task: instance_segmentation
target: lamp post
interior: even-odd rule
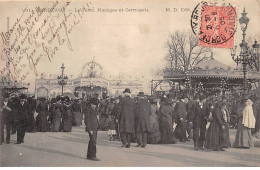
[[[259,62],[256,61],[259,61],[259,51],[258,53],[259,45],[256,40],[252,46],[252,50],[248,45],[248,44],[245,39],[246,32],[248,24],[250,19],[246,16],[247,14],[244,7],[241,19],[240,17],[239,20],[239,24],[240,22],[243,37],[242,41],[240,44],[240,53],[237,57],[236,54],[236,50],[237,46],[236,46],[232,49],[231,50],[231,54],[232,58],[237,64],[241,63],[243,67],[243,69],[244,81],[243,86],[244,94],[247,90],[247,65],[253,66],[251,65],[254,64],[256,69],[260,70],[259,69]]]
[[[62,89],[62,96],[63,94],[63,88],[67,83],[67,81],[68,77],[64,75],[64,71],[65,67],[64,66],[64,62],[61,67],[62,71],[62,73],[59,77],[58,75],[58,84],[61,85]]]
[[[228,86],[225,79],[221,79],[220,85],[221,91],[223,96],[225,96],[225,92],[228,88]]]
[[[204,90],[202,82],[199,82],[198,85],[198,89],[200,95],[203,91]]]

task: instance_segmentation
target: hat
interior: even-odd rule
[[[98,102],[98,99],[96,98],[91,98],[90,100],[90,104],[96,105],[100,104]]]
[[[26,95],[25,94],[21,94],[20,97],[20,99],[26,99]]]
[[[129,88],[126,88],[124,92],[122,93],[131,93],[131,92]]]
[[[143,97],[145,96],[144,93],[145,92],[138,92],[140,93],[136,96]]]
[[[205,99],[208,98],[204,95],[200,95],[199,98],[200,101]]]
[[[41,97],[40,96],[39,101],[43,101],[43,103],[46,99],[47,98]]]
[[[56,98],[56,101],[60,101],[61,100],[61,96],[59,94]]]
[[[167,98],[163,98],[162,101],[166,104],[170,104],[171,103],[169,99]]]
[[[108,97],[108,96],[106,92],[103,92],[102,95],[103,99],[109,98]]]
[[[52,104],[57,102],[56,99],[57,98],[52,98],[51,101]]]
[[[70,98],[67,96],[65,96],[65,100],[66,102],[70,102]]]
[[[65,97],[64,96],[60,96],[62,102],[66,101],[65,100]]]
[[[194,101],[195,100],[199,99],[199,95],[197,93],[194,97]]]

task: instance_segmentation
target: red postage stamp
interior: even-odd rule
[[[199,45],[202,46],[206,47],[229,48],[233,48],[234,46],[234,37],[236,25],[236,8],[232,6],[229,4],[228,6],[224,5],[208,4],[204,2],[198,5],[197,6],[194,10],[193,15],[192,13],[191,25],[194,33],[198,35],[200,40]],[[200,8],[201,12],[201,17],[200,14],[200,13],[198,9]],[[196,19],[200,17],[200,20]]]

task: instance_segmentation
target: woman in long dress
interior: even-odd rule
[[[240,107],[239,106],[237,112],[238,120],[238,122],[239,120],[237,129],[235,143],[234,141],[233,147],[238,148],[249,148],[253,146],[252,144],[252,140],[251,129],[254,128],[255,128],[255,119],[252,106],[253,104],[253,102],[249,99],[244,99],[242,100],[242,104]]]
[[[224,123],[222,119],[222,113],[221,111],[222,105],[220,101],[216,103],[215,106],[211,106],[212,110],[213,109],[209,116],[208,120],[210,123],[209,127],[206,134],[205,148],[209,149],[213,149],[215,151],[224,151],[223,146],[223,133]]]
[[[62,122],[63,132],[71,132],[72,128],[72,109],[70,101],[70,100],[67,96],[66,101],[66,102],[63,106],[63,113]]]
[[[223,148],[227,148],[231,147],[231,144],[229,134],[229,127],[230,117],[230,113],[228,109],[227,108],[227,104],[228,103],[224,102],[223,101],[221,109],[223,124],[225,128],[223,130],[223,136],[222,143],[223,147],[222,145]]]
[[[156,101],[154,100],[152,100],[151,103],[151,110],[149,118],[150,122],[151,130],[148,134],[148,143],[153,144],[159,143],[160,141],[161,133],[160,135],[159,125],[159,121],[158,114],[159,108]]]
[[[59,95],[56,99],[57,101],[58,102],[54,103],[53,112],[53,123],[52,127],[53,127],[52,131],[57,132],[61,131],[60,130],[61,122],[61,118],[62,108],[61,99]]]
[[[77,97],[73,102],[72,106],[73,116],[73,125],[77,126],[81,126],[82,124],[83,117],[83,113],[81,111],[81,107],[79,101],[79,100]]]
[[[48,124],[47,120],[48,114],[48,106],[46,102],[44,101],[47,99],[43,98],[40,98],[40,102],[36,110],[36,111],[38,114],[36,118],[36,123],[37,131],[40,132],[46,132],[48,129]]]
[[[159,116],[160,121],[159,121],[161,136],[161,143],[168,144],[172,144],[176,142],[174,137],[173,134],[173,121],[175,118],[174,111],[173,113],[173,108],[168,98],[164,98],[161,105],[159,112],[160,116]]]

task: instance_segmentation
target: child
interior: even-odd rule
[[[109,141],[115,140],[116,131],[115,124],[115,118],[113,114],[113,110],[114,106],[113,99],[111,99],[108,104],[109,121],[109,127],[108,134],[110,138]]]

